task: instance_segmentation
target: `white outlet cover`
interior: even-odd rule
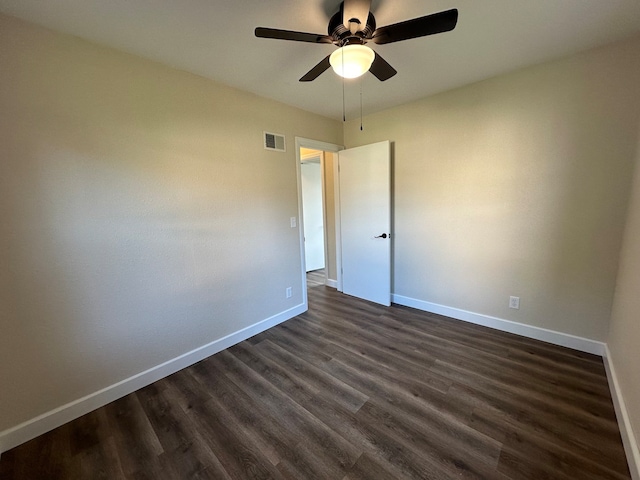
[[[509,308],[515,309],[519,309],[519,305],[520,299],[519,297],[511,296],[510,295],[509,304]]]
[[[297,221],[296,217],[290,217],[290,224],[291,228],[295,228],[297,225]]]

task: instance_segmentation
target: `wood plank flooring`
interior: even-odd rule
[[[307,281],[308,287],[313,287],[318,286],[325,285],[325,269],[320,269],[307,272]]]
[[[339,294],[331,288],[309,282],[310,311],[3,454],[0,460],[0,479],[15,479],[377,479],[630,479],[601,358],[403,307],[386,308]]]

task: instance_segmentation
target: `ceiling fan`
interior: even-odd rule
[[[317,34],[261,27],[255,29],[256,37],[335,45],[340,47],[322,60],[298,81],[305,82],[312,81],[331,67],[340,75],[346,78],[355,78],[369,71],[382,82],[396,75],[397,71],[378,54],[366,45],[369,41],[379,45],[450,31],[455,28],[458,17],[458,9],[452,9],[378,28],[374,15],[370,12],[371,0],[344,0],[340,5],[339,11],[333,15],[328,24],[328,35]]]

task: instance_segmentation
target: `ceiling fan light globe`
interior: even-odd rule
[[[375,54],[372,49],[364,45],[348,45],[335,50],[331,55],[329,61],[334,71],[339,75],[345,78],[356,78],[367,72],[370,68],[375,58]]]

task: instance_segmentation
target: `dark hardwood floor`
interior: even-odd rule
[[[382,479],[630,479],[602,362],[598,357],[402,307],[385,308],[342,295],[324,286],[309,287],[310,311],[7,452],[0,458],[0,479],[22,479]]]

